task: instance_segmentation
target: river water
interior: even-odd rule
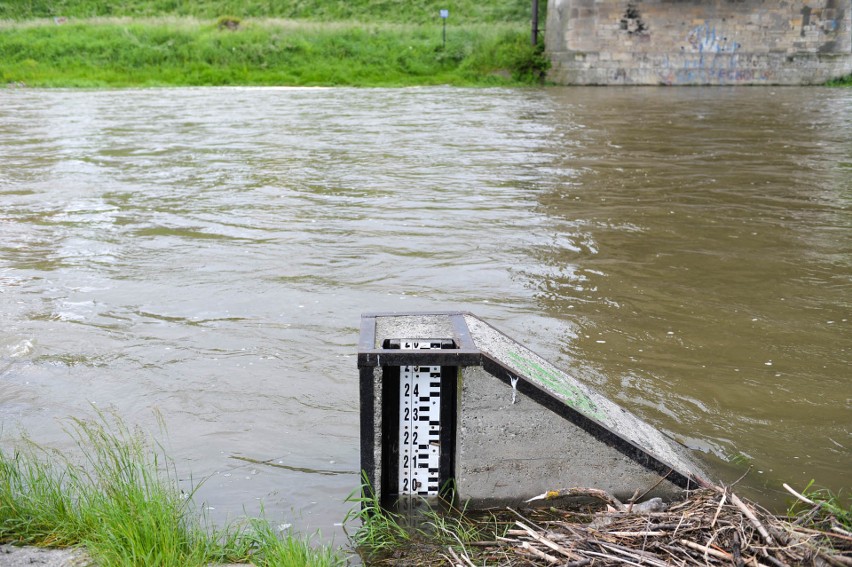
[[[371,311],[459,309],[472,311],[695,450],[715,480],[731,482],[753,467],[739,487],[770,506],[783,506],[782,481],[801,488],[811,479],[834,490],[849,489],[852,466],[852,388],[850,384],[852,239],[852,91],[816,88],[704,89],[277,89],[203,88],[131,90],[0,90],[0,410],[4,448],[12,445],[21,428],[38,442],[68,449],[67,420],[107,409],[160,438],[186,488],[205,480],[196,497],[216,523],[261,511],[277,523],[334,536],[349,505],[343,500],[358,486],[359,446],[356,350],[359,315]],[[157,433],[157,413],[163,416],[168,433]]]

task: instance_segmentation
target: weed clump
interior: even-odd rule
[[[234,16],[222,16],[218,18],[216,26],[218,30],[222,30],[226,29],[229,30],[234,31],[240,28],[241,19]]]
[[[844,77],[833,79],[827,82],[825,86],[846,87],[852,87],[852,74],[851,74]]]
[[[785,484],[784,487],[797,498],[788,510],[787,515],[797,524],[825,531],[831,531],[852,532],[852,499],[847,495],[833,493],[825,489],[815,489],[813,479],[800,494]]]

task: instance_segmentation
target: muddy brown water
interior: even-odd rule
[[[360,313],[368,311],[459,309],[473,311],[692,448],[717,480],[731,482],[753,466],[740,487],[769,506],[783,506],[782,481],[801,488],[811,479],[834,490],[848,489],[852,460],[850,358],[852,246],[852,91],[816,88],[704,89],[289,89],[1,90],[0,105],[0,410],[4,448],[11,447],[21,428],[37,441],[67,449],[66,418],[92,416],[95,408],[111,410],[160,438],[186,489],[204,480],[196,499],[215,523],[263,511],[275,523],[342,539],[339,528],[359,467],[356,345]],[[157,433],[155,411],[163,415],[169,434]]]

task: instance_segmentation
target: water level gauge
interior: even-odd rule
[[[437,496],[446,482],[452,476],[457,368],[437,365],[412,364],[386,368],[384,400],[388,429],[385,434],[393,450],[386,452],[384,467],[391,486],[395,486],[397,496]],[[414,351],[449,349],[455,348],[454,341],[447,339],[399,339],[388,342],[387,348]]]
[[[441,366],[405,366],[400,368],[399,456],[398,489],[400,494],[413,494],[425,496],[437,495],[439,486],[440,429],[441,373]]]

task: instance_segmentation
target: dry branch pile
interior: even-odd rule
[[[665,511],[637,513],[615,501],[616,507],[596,514],[593,521],[587,524],[551,519],[544,521],[521,518],[505,535],[494,542],[480,542],[466,548],[464,554],[453,550],[445,557],[453,566],[470,567],[477,565],[541,565],[566,567],[620,565],[666,566],[673,565],[797,566],[802,565],[852,566],[852,534],[836,525],[820,524],[818,529],[808,528],[774,516],[756,505],[742,500],[728,490],[720,488],[706,488],[691,493],[686,501],[674,504]]]

